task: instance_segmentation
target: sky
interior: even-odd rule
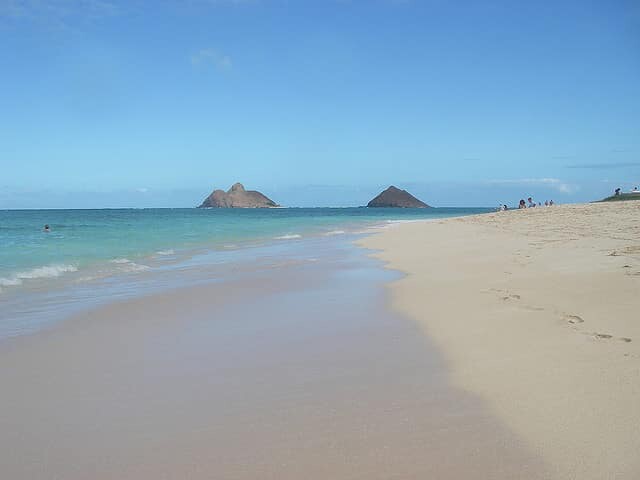
[[[494,206],[528,197],[565,203],[599,199],[621,186],[625,191],[640,183],[640,4],[637,0],[515,1],[371,0],[0,0],[0,208],[190,207],[198,204],[214,188],[228,189],[237,180],[289,206],[361,206],[391,183],[436,206]]]

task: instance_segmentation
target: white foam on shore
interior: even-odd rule
[[[121,270],[128,273],[131,272],[138,272],[145,271],[150,269],[150,267],[146,265],[131,262],[127,264],[126,264],[125,268],[122,268]]]
[[[16,286],[22,284],[22,281],[18,278],[13,277],[15,278],[0,278],[0,286],[4,287],[9,286]]]
[[[334,230],[332,231],[327,232],[323,235],[328,236],[330,236],[346,234],[344,230]]]
[[[302,238],[302,236],[298,234],[286,234],[288,235],[284,235],[275,237],[275,239],[281,240],[285,240]]]
[[[121,258],[117,259],[111,260],[111,262],[119,266],[119,271],[128,273],[144,271],[150,269],[150,267],[146,265],[140,264],[135,263],[130,260],[126,258]]]
[[[164,256],[168,256],[176,254],[174,253],[176,252],[172,249],[169,249],[165,250],[161,250],[156,252],[156,255]]]
[[[75,272],[79,269],[72,265],[63,265],[51,265],[40,267],[38,267],[28,271],[19,273],[14,276],[18,279],[28,279],[49,278],[53,278],[58,277],[65,273],[70,272]]]
[[[59,265],[54,264],[35,268],[25,271],[16,273],[16,274],[9,278],[0,278],[0,286],[5,287],[22,285],[23,280],[41,279],[48,278],[56,278],[68,272],[75,272],[78,270],[76,266],[63,264]]]

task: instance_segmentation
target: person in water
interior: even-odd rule
[[[48,233],[50,232],[50,228],[48,224],[45,224],[44,228],[43,229],[44,232]]]

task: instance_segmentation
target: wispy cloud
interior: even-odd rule
[[[78,22],[88,22],[120,14],[121,10],[117,4],[107,0],[0,0],[0,21],[34,22],[50,28],[67,28]]]
[[[231,70],[233,66],[231,58],[215,49],[208,48],[200,50],[191,55],[191,63],[196,67],[203,67],[212,66],[222,72]]]
[[[511,185],[534,186],[544,186],[555,190],[561,193],[569,194],[574,193],[579,190],[579,186],[568,183],[556,178],[525,178],[523,179],[500,179],[490,180],[486,183],[497,185]]]
[[[568,165],[564,168],[577,169],[618,169],[632,167],[636,167],[640,166],[640,162],[615,162],[613,163],[594,163],[576,164]]]

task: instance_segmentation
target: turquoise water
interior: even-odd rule
[[[239,271],[249,271],[286,261],[313,260],[314,252],[349,242],[353,235],[395,222],[449,217],[488,212],[486,208],[383,209],[351,208],[225,209],[192,209],[25,210],[0,211],[0,339],[35,330],[55,317],[79,308],[139,294],[161,287],[185,285],[190,282],[223,281]],[[42,231],[45,224],[50,225],[50,232]]]
[[[351,230],[390,220],[405,220],[442,217],[482,212],[487,209],[462,209],[458,208],[420,209],[313,208],[309,209],[135,209],[101,210],[46,210],[0,211],[0,290],[18,286],[38,278],[55,278],[101,264],[124,265],[125,259],[134,262],[152,255],[174,255],[195,249],[208,248],[214,249],[235,247],[269,241],[292,239],[313,235],[340,233],[338,229]],[[50,225],[51,230],[48,234],[42,230],[45,224]]]

